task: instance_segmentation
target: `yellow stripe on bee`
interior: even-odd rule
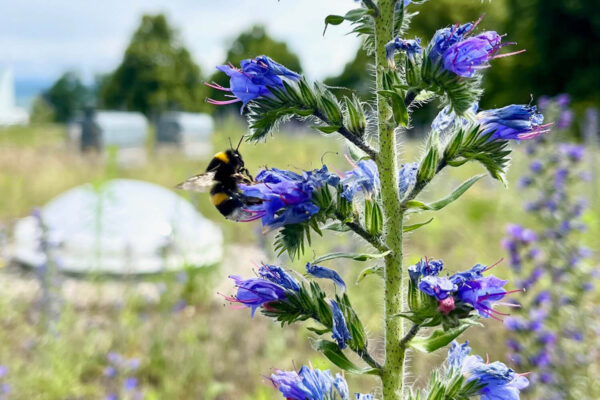
[[[214,158],[216,158],[224,162],[225,163],[229,163],[229,158],[225,152],[220,152],[216,154],[215,154]]]
[[[211,203],[215,206],[217,206],[229,198],[230,197],[226,194],[222,192],[221,192],[210,195],[210,199]]]

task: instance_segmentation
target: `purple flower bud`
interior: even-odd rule
[[[298,292],[300,290],[300,286],[294,277],[282,268],[278,266],[272,265],[267,265],[263,264],[259,270],[259,276],[283,287],[286,289],[291,290]]]
[[[441,272],[443,268],[443,264],[442,260],[436,260],[424,258],[426,259],[422,259],[414,265],[408,268],[409,274],[411,280],[416,287],[421,277],[432,276],[437,276]]]
[[[430,296],[434,297],[438,300],[444,300],[454,292],[457,290],[457,286],[449,279],[445,277],[429,276],[425,276],[419,284],[419,289],[426,294]]]
[[[319,266],[315,264],[307,263],[306,268],[307,273],[313,276],[318,278],[331,279],[340,290],[345,291],[346,287],[345,283],[339,274],[335,271],[331,269],[324,267]]]
[[[335,300],[330,299],[329,303],[332,314],[332,320],[333,324],[332,329],[333,338],[337,343],[340,349],[344,349],[348,341],[352,340],[352,337],[349,331],[343,314],[338,304]]]
[[[342,384],[340,379],[344,379],[340,375],[336,375],[335,381],[328,369],[324,371],[303,366],[298,373],[294,371],[278,371],[271,375],[271,380],[275,386],[283,395],[287,399],[293,400],[322,399],[335,398],[334,390],[341,394],[337,388],[341,387],[343,391],[348,386]]]
[[[416,38],[413,40],[404,40],[397,37],[385,45],[386,53],[386,57],[388,64],[391,69],[395,69],[395,64],[394,55],[396,51],[405,51],[410,62],[414,64],[416,55],[421,53],[420,39]]]

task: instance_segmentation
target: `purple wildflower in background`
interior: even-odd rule
[[[493,31],[487,31],[473,37],[468,38],[453,44],[444,51],[443,56],[443,65],[445,69],[454,73],[459,76],[468,78],[473,77],[478,70],[489,67],[489,61],[496,58],[518,54],[524,52],[524,50],[499,55],[498,52],[502,47],[515,43],[501,43],[501,36]]]
[[[306,269],[307,273],[313,276],[318,278],[331,279],[340,290],[345,291],[346,287],[345,283],[339,274],[334,270],[314,264],[309,263],[306,264]]]
[[[260,56],[253,59],[246,59],[241,62],[241,69],[236,68],[232,64],[219,66],[216,68],[230,77],[230,87],[226,88],[216,83],[207,83],[207,86],[217,90],[232,93],[225,96],[231,98],[228,100],[221,100],[207,99],[209,103],[217,105],[224,105],[242,101],[242,112],[247,103],[260,97],[270,95],[270,88],[280,88],[284,87],[282,77],[296,82],[300,79],[300,75],[290,70],[266,56]]]
[[[406,52],[408,58],[411,63],[415,64],[415,57],[421,52],[420,39],[416,38],[412,40],[404,40],[397,37],[385,45],[386,53],[386,59],[390,68],[395,70],[395,65],[394,54],[398,51],[402,51]]]
[[[258,308],[262,307],[270,302],[275,301],[282,300],[286,298],[285,290],[282,286],[261,278],[252,278],[244,280],[241,277],[233,275],[229,277],[234,280],[238,289],[235,297],[224,296],[227,300],[235,303],[239,303],[242,307],[247,307],[252,309],[251,314],[253,316]]]
[[[126,391],[132,391],[136,389],[138,385],[138,381],[136,377],[129,377],[124,381],[123,388]]]
[[[273,384],[283,395],[287,400],[319,400],[334,399],[336,391],[340,396],[344,395],[337,389],[340,388],[347,394],[347,384],[342,384],[343,377],[338,374],[334,379],[329,370],[324,371],[303,366],[299,372],[291,371],[278,371],[271,375],[270,379]],[[345,400],[349,397],[340,397]]]
[[[343,314],[338,304],[335,300],[330,299],[329,303],[332,314],[332,318],[333,324],[332,328],[333,338],[337,343],[340,349],[344,349],[346,347],[346,343],[350,340],[352,340],[352,337],[349,331]]]
[[[585,154],[585,146],[581,145],[577,145],[568,143],[561,143],[559,146],[560,153],[566,155],[570,161],[575,162],[580,162]]]
[[[481,400],[518,400],[520,397],[520,391],[528,387],[529,383],[528,379],[521,374],[517,374],[515,371],[498,361],[493,363],[485,362],[481,357],[469,355],[471,349],[466,341],[462,346],[453,340],[449,349],[447,362],[452,371],[458,371],[465,376],[468,382],[476,380],[479,384],[484,385],[479,391]]]
[[[272,265],[267,265],[263,264],[260,268],[258,273],[261,278],[266,279],[285,288],[286,289],[296,291],[296,292],[300,290],[300,286],[294,277],[282,268],[278,266]]]
[[[537,106],[519,105],[510,105],[502,108],[487,110],[479,112],[476,117],[482,128],[482,134],[487,134],[492,133],[490,140],[525,140],[532,139],[540,135],[549,131],[548,127],[552,124],[542,124],[544,119],[543,115],[537,112]]]
[[[275,169],[262,170],[256,177],[256,183],[251,185],[239,185],[243,195],[250,198],[255,198],[263,201],[259,204],[247,206],[244,210],[254,216],[249,220],[261,219],[265,231],[276,229],[285,225],[304,222],[320,211],[319,207],[312,202],[312,195],[315,190],[328,184],[337,185],[340,178],[328,172],[327,167],[323,166],[320,170],[304,171],[302,175],[290,171]]]

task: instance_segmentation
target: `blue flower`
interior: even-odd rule
[[[404,40],[397,37],[385,45],[386,53],[386,58],[389,66],[393,69],[395,68],[395,64],[394,55],[397,50],[405,51],[410,62],[414,64],[416,62],[415,57],[421,52],[420,39],[416,38],[412,40]]]
[[[253,316],[258,308],[273,301],[284,300],[286,297],[286,291],[282,286],[261,278],[252,278],[244,280],[241,277],[233,275],[229,277],[234,280],[238,289],[235,297],[224,297],[229,301],[239,303],[244,306],[252,309],[251,315]]]
[[[448,364],[453,371],[459,371],[469,381],[476,381],[484,386],[479,391],[482,400],[520,400],[520,391],[526,388],[530,384],[526,377],[518,374],[501,362],[485,363],[481,357],[468,355],[471,350],[467,343],[460,345],[454,340],[450,347],[448,355]]]
[[[481,264],[477,264],[470,269],[466,271],[453,274],[450,279],[453,283],[460,286],[463,285],[469,281],[479,279],[483,277],[483,272],[489,269],[486,265]]]
[[[425,258],[424,260],[422,259],[414,265],[410,266],[408,270],[410,278],[414,285],[417,285],[421,277],[432,276],[437,276],[442,271],[443,267],[443,260],[434,260]]]
[[[365,394],[355,393],[355,400],[374,400],[374,398],[372,394]]]
[[[208,99],[209,103],[217,105],[224,105],[242,101],[242,111],[247,103],[262,96],[269,96],[270,92],[269,88],[280,88],[284,87],[282,77],[296,82],[300,79],[300,75],[288,69],[266,56],[260,56],[253,59],[246,59],[241,62],[241,69],[235,68],[232,64],[219,66],[216,68],[230,77],[230,87],[226,88],[215,83],[207,84],[211,88],[231,93],[229,100],[220,100]]]
[[[349,331],[343,314],[339,306],[335,300],[330,299],[329,302],[332,313],[332,318],[333,324],[332,328],[333,338],[337,342],[340,349],[344,349],[346,347],[346,343],[350,340],[352,340],[352,337]]]
[[[407,163],[403,164],[399,171],[398,182],[399,190],[399,194],[401,198],[415,185],[418,171],[419,164],[416,162],[411,163]]]
[[[138,382],[137,378],[133,377],[127,377],[123,385],[123,389],[127,391],[131,391],[137,388],[138,384]]]
[[[329,400],[334,398],[335,391],[342,396],[343,395],[339,388],[347,391],[347,384],[340,382],[344,379],[340,375],[336,375],[335,381],[329,370],[323,371],[303,366],[299,372],[289,371],[279,371],[271,375],[271,380],[286,399],[293,400]],[[345,400],[349,398],[342,397],[342,400]]]
[[[346,381],[342,375],[338,374],[336,374],[334,381],[334,386],[338,393],[339,393],[341,400],[349,400],[349,397],[350,398],[348,385]]]
[[[443,300],[447,298],[453,294],[457,290],[457,286],[449,279],[446,277],[429,276],[425,276],[419,284],[419,289],[426,294],[434,297],[438,300]]]
[[[499,319],[496,315],[506,316],[506,314],[497,311],[493,309],[494,303],[503,299],[507,294],[512,293],[506,291],[504,287],[508,281],[499,279],[491,275],[490,276],[474,279],[466,282],[458,288],[457,297],[460,301],[470,304],[474,309],[478,311],[481,316],[486,318],[491,317],[495,319]]]
[[[459,42],[474,29],[476,24],[470,23],[466,23],[466,24],[443,28],[436,31],[428,47],[428,56],[430,60],[435,63],[441,61],[443,55],[451,46]]]
[[[380,182],[377,167],[374,161],[370,160],[362,160],[357,163],[354,169],[346,173],[341,181],[343,189],[341,196],[351,202],[357,192],[361,192],[365,194],[374,194],[378,192],[380,186]]]
[[[331,269],[324,267],[319,266],[315,264],[307,263],[306,266],[307,273],[315,277],[320,278],[329,279],[333,280],[335,284],[340,290],[344,291],[346,287],[345,283],[339,274],[335,271]]]
[[[323,166],[320,170],[306,171],[301,175],[290,171],[276,169],[264,170],[257,175],[255,184],[249,185],[240,184],[239,188],[244,196],[262,200],[260,204],[246,206],[245,211],[253,215],[250,220],[261,218],[265,232],[286,225],[304,222],[320,211],[319,207],[312,202],[312,195],[315,190],[328,184],[337,185],[339,178],[328,172],[327,167]]]
[[[281,286],[286,289],[291,290],[298,292],[300,290],[300,286],[294,277],[282,268],[278,266],[272,265],[265,265],[263,264],[260,268],[258,273],[261,278],[266,279],[276,284]]]
[[[521,105],[510,105],[505,107],[497,109],[493,109],[479,112],[476,117],[479,122],[482,129],[482,134],[492,133],[490,140],[525,140],[534,138],[543,133],[548,132],[550,124],[542,124],[544,119],[543,115],[537,112],[537,106]]]

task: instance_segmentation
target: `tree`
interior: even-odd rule
[[[239,34],[232,43],[228,51],[224,64],[230,62],[235,65],[239,65],[241,60],[255,57],[263,54],[267,54],[276,61],[286,66],[292,70],[298,72],[302,71],[300,61],[297,55],[290,50],[285,42],[274,40],[267,32],[263,26],[256,25]],[[215,70],[209,81],[213,81],[225,87],[229,87],[229,80],[225,75]],[[214,90],[210,90],[207,97],[218,98],[222,97],[222,92]]]
[[[372,62],[364,49],[360,48],[357,52],[355,58],[344,66],[343,72],[339,76],[327,78],[324,83],[330,86],[336,87],[340,86],[349,88],[355,90],[358,96],[365,99],[372,94],[372,87],[370,87],[371,81],[365,71],[371,70],[370,65]]]
[[[99,101],[101,106],[134,111],[141,111],[149,117],[166,110],[198,111],[203,108],[203,93],[200,67],[194,63],[189,52],[181,43],[177,33],[169,24],[165,15],[144,15],[140,25],[134,34],[121,63],[113,73],[105,78],[99,92]]]
[[[58,122],[68,122],[74,116],[76,112],[81,110],[91,103],[92,100],[89,89],[82,83],[78,74],[74,72],[70,71],[63,74],[53,85],[53,86],[42,94],[43,100],[50,105],[53,110],[54,120]]]

